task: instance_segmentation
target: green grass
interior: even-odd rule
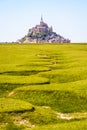
[[[34,128],[36,129],[31,129],[34,130],[86,130],[87,128],[87,120],[83,120],[85,121],[77,121],[66,123],[64,123],[60,124],[62,123],[55,125],[50,125]],[[27,128],[26,130],[28,130]]]
[[[15,44],[0,44],[0,126],[0,130],[7,130],[12,128],[12,130],[16,129],[18,130],[22,129],[27,130],[80,130],[86,130],[87,128],[86,121],[87,123],[87,44],[37,44],[39,45],[31,44],[21,44],[23,45]],[[61,117],[62,113],[66,118],[62,119]],[[68,116],[72,118],[68,120]],[[19,122],[25,122],[22,124]]]
[[[5,76],[0,76],[0,80],[1,78],[0,83],[8,83],[21,84],[40,84],[43,83],[41,84],[48,83],[49,83],[49,80],[47,78],[36,76],[11,76],[3,75]]]
[[[13,98],[17,98],[23,100],[24,100],[31,103],[35,105],[44,106],[49,106],[53,108],[54,110],[65,113],[74,112],[86,112],[87,110],[87,104],[86,106],[87,99],[86,95],[84,96],[83,96],[78,93],[71,91],[65,91],[67,90],[63,91],[47,90],[27,90],[25,91],[19,91],[12,96]],[[77,104],[78,101],[78,106]]]
[[[33,105],[24,101],[18,100],[14,99],[16,100],[8,98],[0,98],[0,113],[5,112],[16,112],[20,111],[18,112],[25,111],[32,111],[33,107]]]

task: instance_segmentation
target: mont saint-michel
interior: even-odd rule
[[[22,38],[17,41],[20,43],[70,43],[70,40],[66,38],[65,38],[62,36],[53,31],[52,25],[50,28],[45,22],[44,23],[42,16],[41,19],[40,24],[39,24],[34,27],[30,29],[29,30],[27,35],[26,35]]]

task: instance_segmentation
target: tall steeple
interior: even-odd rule
[[[43,18],[41,14],[41,22],[43,22]]]

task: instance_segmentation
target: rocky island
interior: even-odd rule
[[[44,22],[42,17],[41,16],[41,20],[39,25],[37,25],[34,27],[30,29],[29,30],[27,35],[26,35],[22,38],[17,41],[17,42],[22,43],[70,43],[70,40],[65,38],[58,34],[56,34],[53,30],[52,26],[50,27]]]

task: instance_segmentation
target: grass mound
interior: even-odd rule
[[[28,90],[30,91],[26,90],[28,91],[19,91],[15,93],[12,97],[27,101],[32,103],[33,104],[43,106],[49,106],[53,108],[53,109],[58,111],[61,112],[65,113],[78,112],[86,112],[87,108],[87,103],[86,105],[87,99],[87,97],[85,96],[83,96],[79,94],[72,91],[60,91],[52,90],[54,91],[50,90],[52,91],[48,90],[47,91],[45,90]],[[77,104],[78,101],[78,106]]]
[[[24,101],[14,99],[6,98],[0,98],[0,113],[5,112],[19,112],[28,111],[32,111],[34,109],[33,105]]]
[[[23,77],[19,76],[0,76],[0,83],[8,83],[21,84],[42,84],[49,83],[49,79],[43,77],[35,76],[21,76]]]
[[[87,68],[83,67],[77,67],[79,68],[74,68],[70,69],[72,68],[66,69],[59,69],[61,70],[56,69],[48,72],[43,72],[38,75],[43,76],[45,76],[43,77],[49,78],[50,82],[53,83],[63,83],[72,82],[80,80],[87,79]]]

